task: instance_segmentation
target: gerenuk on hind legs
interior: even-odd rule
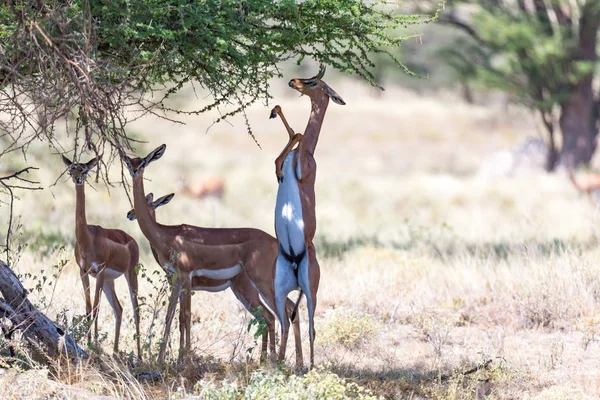
[[[346,104],[322,79],[325,70],[321,70],[317,76],[309,79],[291,79],[288,85],[311,98],[311,115],[304,134],[295,133],[287,122],[280,107],[276,105],[271,112],[270,118],[281,117],[290,139],[275,161],[276,174],[279,184],[275,212],[275,226],[278,242],[278,254],[275,271],[275,293],[276,311],[279,315],[279,319],[285,321],[282,325],[282,339],[280,354],[284,354],[290,324],[283,318],[285,314],[284,304],[290,291],[299,289],[306,295],[309,321],[311,369],[314,365],[314,344],[315,336],[314,319],[320,275],[320,267],[317,260],[313,240],[316,231],[315,198],[316,163],[313,155],[315,150],[324,116],[330,99],[339,104]]]

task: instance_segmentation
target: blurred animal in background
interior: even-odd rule
[[[582,193],[586,194],[590,200],[594,200],[594,197],[597,196],[600,189],[600,173],[595,173],[591,172],[584,174],[580,174],[576,179],[574,172],[572,168],[567,168],[567,174],[569,179],[577,190]]]
[[[219,200],[223,199],[225,188],[225,186],[223,178],[216,176],[210,177],[196,182],[190,183],[188,178],[185,176],[180,177],[180,191],[187,196],[200,199],[211,197]]]

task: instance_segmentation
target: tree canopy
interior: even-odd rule
[[[58,152],[74,150],[76,160],[84,148],[96,154],[103,154],[108,143],[113,157],[131,148],[132,140],[124,129],[130,118],[149,113],[168,111],[164,101],[188,82],[196,82],[211,93],[213,101],[198,113],[226,105],[231,109],[222,118],[241,112],[256,100],[269,98],[269,79],[280,75],[277,65],[283,61],[309,58],[347,73],[356,74],[373,84],[371,54],[386,54],[398,68],[406,68],[390,51],[400,46],[402,38],[394,35],[394,28],[429,21],[430,17],[402,14],[395,2],[351,0],[309,0],[299,3],[289,0],[218,0],[185,1],[165,0],[15,0],[2,3],[0,10],[0,116],[0,156],[19,149],[24,150],[35,139],[47,140]],[[54,134],[55,124],[59,120],[72,121],[64,125],[74,142],[58,143]]]

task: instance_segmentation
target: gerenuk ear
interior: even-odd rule
[[[136,219],[135,209],[131,209],[126,215],[128,220],[133,221]]]
[[[337,104],[341,105],[345,105],[346,104],[344,100],[332,89],[328,86],[327,85],[326,91],[327,95]]]
[[[126,155],[122,155],[121,159],[129,168],[132,164],[132,158]]]
[[[152,208],[155,209],[159,207],[167,204],[171,201],[174,196],[174,193],[171,193],[171,194],[164,196],[158,199],[152,203]]]
[[[93,169],[97,164],[99,159],[98,157],[95,157],[87,163],[86,164],[86,168],[89,170]]]
[[[321,66],[321,67],[318,73],[314,76],[310,78],[305,79],[301,79],[305,85],[310,86],[314,86],[319,82],[317,81],[321,80],[325,73],[325,67]]]
[[[72,163],[68,158],[63,155],[61,156],[64,163],[69,167],[73,164]]]
[[[152,203],[153,199],[153,193],[150,193],[146,195],[145,200],[147,204],[148,204]]]
[[[146,166],[150,163],[159,159],[164,155],[166,148],[166,144],[162,144],[162,145],[158,147],[148,154],[144,159],[144,166]]]

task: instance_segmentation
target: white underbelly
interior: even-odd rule
[[[230,287],[232,282],[230,281],[225,282],[227,283],[217,286],[192,286],[192,291],[203,291],[212,292],[214,293],[219,292],[225,290]]]
[[[86,270],[87,274],[95,278],[97,278],[98,273],[102,272],[105,280],[114,280],[120,277],[124,273],[121,271],[115,270],[109,267],[104,263],[99,263],[95,261],[92,261],[89,268]],[[84,269],[85,264],[84,260],[81,260],[80,265],[81,268]]]
[[[229,268],[219,269],[215,270],[203,269],[196,269],[190,273],[190,278],[194,277],[192,276],[205,277],[211,279],[219,280],[226,279],[230,279],[234,277],[241,272],[242,272],[243,268],[239,263]]]
[[[303,252],[305,248],[304,224],[299,190],[295,172],[293,166],[293,156],[294,152],[290,152],[286,158],[282,168],[283,176],[283,180],[279,185],[277,196],[275,214],[275,228],[277,237],[285,252],[289,254],[293,251],[294,254],[299,254]]]
[[[116,279],[122,275],[123,273],[124,272],[117,271],[108,267],[103,270],[104,276],[106,280],[112,280]]]

